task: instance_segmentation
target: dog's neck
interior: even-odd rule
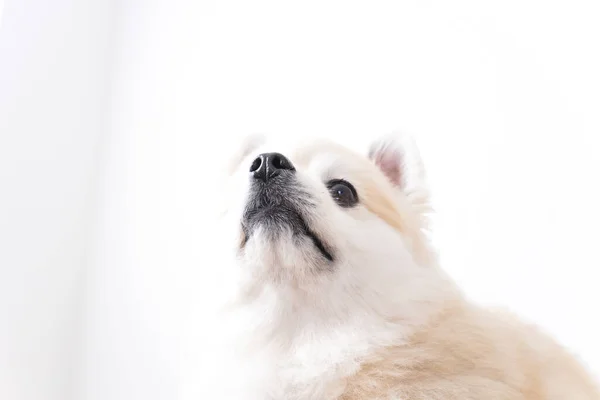
[[[212,285],[218,285],[225,304],[212,330],[216,337],[209,343],[223,349],[220,363],[235,376],[243,393],[247,390],[246,383],[257,387],[260,399],[331,398],[323,394],[336,389],[337,383],[356,373],[361,361],[377,350],[390,346],[402,346],[432,318],[444,308],[448,301],[457,297],[454,285],[436,270],[423,267],[384,285],[377,285],[362,278],[355,280],[326,278],[303,284],[257,281],[243,265],[229,265],[237,272],[223,268],[217,273],[223,277]],[[264,384],[276,392],[271,397],[262,395]],[[299,397],[287,396],[291,393],[311,393],[311,396]]]
[[[337,383],[358,372],[361,360],[378,350],[387,347],[405,345],[416,332],[444,308],[445,299],[450,299],[453,289],[441,279],[438,284],[420,288],[424,292],[418,297],[404,285],[398,286],[398,296],[394,299],[373,300],[379,293],[361,288],[362,295],[358,296],[333,283],[327,284],[322,282],[311,290],[311,286],[301,288],[274,284],[263,284],[260,289],[246,295],[243,302],[234,303],[227,311],[232,344],[238,357],[235,361],[239,365],[246,365],[256,382],[262,382],[276,392],[273,398],[328,398],[330,391],[336,391]],[[295,397],[288,395],[295,392],[312,394],[305,397]],[[432,296],[433,287],[439,292]],[[397,304],[383,304],[393,300]],[[401,295],[404,289],[406,296]]]
[[[412,280],[399,281],[384,288],[366,285],[357,287],[361,282],[322,278],[302,285],[276,282],[245,282],[237,292],[234,301],[230,302],[226,314],[231,322],[241,334],[240,343],[247,343],[247,348],[275,347],[280,350],[285,348],[292,349],[301,343],[309,343],[311,339],[326,341],[353,340],[352,346],[360,347],[360,342],[369,345],[376,343],[401,342],[438,312],[449,299],[455,299],[458,295],[455,286],[439,270],[424,270],[421,275]]]

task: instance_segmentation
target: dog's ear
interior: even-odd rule
[[[228,173],[231,174],[238,168],[243,159],[245,159],[251,152],[255,150],[263,144],[266,140],[266,136],[259,133],[250,134],[242,138],[240,146],[238,145],[233,155],[230,157],[227,168],[228,168]]]
[[[374,162],[390,181],[393,185],[404,191],[409,192],[420,187],[425,187],[425,173],[422,159],[414,138],[409,135],[401,133],[393,133],[382,137],[371,144],[368,154],[369,158]]]
[[[409,204],[416,218],[410,221],[418,221],[416,225],[411,226],[427,236],[431,227],[433,208],[431,203],[430,192],[426,182],[424,163],[415,140],[412,136],[402,133],[392,133],[379,138],[373,142],[369,148],[368,157],[382,172],[388,179],[398,192],[398,200],[402,205]],[[423,262],[427,264],[434,263],[435,253],[429,249],[428,240],[415,239],[415,254],[422,258]]]
[[[369,149],[368,156],[379,168],[390,181],[393,185],[405,193],[411,203],[425,213],[429,211],[430,207],[429,191],[426,182],[425,170],[419,149],[414,138],[408,134],[400,133],[393,133],[382,137],[372,143]]]

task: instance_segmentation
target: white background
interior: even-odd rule
[[[315,2],[128,0],[119,1],[7,0],[0,25],[0,399],[174,399],[178,391],[178,352],[186,316],[195,301],[210,301],[210,294],[193,290],[206,268],[218,268],[218,262],[201,257],[209,244],[215,169],[241,134],[258,131],[276,135],[324,135],[362,149],[373,137],[402,129],[417,136],[427,162],[437,210],[435,233],[445,267],[478,302],[506,305],[546,328],[583,358],[600,377],[600,327],[598,323],[600,256],[598,251],[600,147],[600,40],[599,5],[594,1],[321,1]]]

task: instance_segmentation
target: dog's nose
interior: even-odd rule
[[[250,168],[250,172],[254,178],[266,182],[270,179],[278,175],[283,171],[295,171],[293,164],[286,157],[279,153],[262,153],[253,162]]]

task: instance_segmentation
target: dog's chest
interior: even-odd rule
[[[258,361],[256,365],[262,362],[270,362],[261,366],[262,373],[257,382],[252,382],[251,386],[264,395],[263,399],[292,400],[310,400],[314,399],[325,400],[336,400],[343,392],[345,384],[345,377],[352,374],[353,370],[351,363],[318,362],[313,360],[308,362],[295,356],[285,356],[278,362],[273,363],[273,359]]]
[[[244,382],[246,392],[257,393],[256,398],[263,400],[334,400],[339,398],[344,391],[346,379],[356,373],[359,368],[359,361],[369,350],[369,346],[366,340],[358,339],[356,335],[346,335],[340,332],[329,332],[329,335],[310,335],[306,338],[296,339],[286,347],[273,345],[258,349],[247,356],[234,361],[238,382]]]
[[[357,373],[361,362],[384,344],[397,339],[398,333],[394,328],[372,314],[343,312],[333,304],[325,310],[291,310],[284,312],[268,302],[242,308],[232,315],[227,329],[218,331],[228,333],[226,341],[233,340],[226,348],[236,349],[227,372],[228,376],[237,375],[230,380],[243,383],[245,392],[257,393],[256,397],[244,396],[245,399],[276,400],[336,400],[343,394],[347,379]]]

